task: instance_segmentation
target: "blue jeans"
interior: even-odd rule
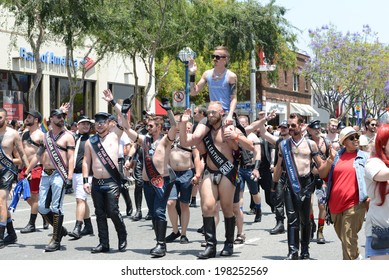
[[[241,192],[245,191],[244,190],[245,182],[247,182],[247,185],[249,189],[251,195],[256,195],[259,191],[259,185],[258,181],[254,181],[251,177],[252,173],[252,169],[250,168],[247,169],[247,168],[240,167],[239,170],[240,189]]]
[[[40,214],[48,214],[50,211],[56,214],[63,215],[63,200],[65,192],[65,188],[63,188],[64,181],[58,171],[54,171],[51,175],[48,175],[44,172],[42,172],[42,176],[39,189],[39,195],[38,210]]]
[[[190,170],[182,171],[175,171],[177,178],[176,177],[175,183],[170,193],[169,199],[172,200],[176,200],[179,198],[180,202],[188,204],[190,203],[192,190],[193,187],[191,181],[193,177],[194,174],[192,169],[188,169]]]
[[[157,192],[156,187],[155,187],[149,182],[151,181],[144,181],[144,193],[147,205],[149,209],[150,215],[151,215],[153,220],[159,220],[166,221],[166,211],[167,203],[169,195],[165,193],[166,194],[162,196]],[[164,177],[164,183],[163,188],[162,186],[163,191],[167,191],[166,189],[170,179],[168,175],[167,177]]]

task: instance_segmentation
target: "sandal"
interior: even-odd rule
[[[245,241],[246,237],[244,233],[240,234],[237,234],[237,238],[234,240],[234,244],[243,244]]]

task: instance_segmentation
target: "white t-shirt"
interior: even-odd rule
[[[124,147],[129,144],[131,143],[131,141],[127,134],[125,133],[123,133],[120,139],[119,146],[119,158],[123,158],[124,156]]]
[[[379,226],[383,228],[389,228],[389,193],[386,197],[384,204],[378,206],[381,202],[381,200],[378,191],[378,183],[373,180],[374,176],[381,170],[387,168],[384,162],[377,158],[370,158],[367,162],[365,166],[365,178],[367,193],[370,198],[369,210],[368,211],[366,217],[365,232],[366,236],[371,236],[372,224]]]

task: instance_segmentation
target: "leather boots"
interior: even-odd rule
[[[224,247],[220,254],[220,256],[231,256],[233,253],[234,232],[235,228],[235,216],[229,218],[225,218],[225,235],[226,239],[224,243]]]
[[[203,217],[203,222],[204,232],[206,243],[206,247],[204,251],[198,254],[198,258],[202,259],[215,258],[216,254],[216,242],[217,244],[216,235],[216,227],[214,217]]]
[[[69,233],[69,236],[73,237],[75,239],[80,239],[82,236],[81,232],[81,228],[83,224],[83,221],[80,221],[76,220],[75,226],[72,232]]]
[[[299,228],[297,227],[289,227],[289,225],[287,230],[288,248],[288,254],[285,260],[298,260],[299,244]]]
[[[166,235],[167,221],[161,220],[155,220],[155,222],[154,226],[156,235],[157,245],[150,252],[152,256],[157,257],[162,257],[166,255],[166,243],[165,239]]]

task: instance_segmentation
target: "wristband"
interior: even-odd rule
[[[88,177],[83,177],[83,184],[90,183],[88,181]]]
[[[114,107],[115,106],[117,102],[113,99],[112,100],[108,102]]]
[[[259,170],[260,164],[261,164],[261,160],[255,160],[255,164],[254,169]]]
[[[191,75],[188,77],[190,77],[189,81],[192,83],[193,82],[194,84],[195,80],[195,75]]]

